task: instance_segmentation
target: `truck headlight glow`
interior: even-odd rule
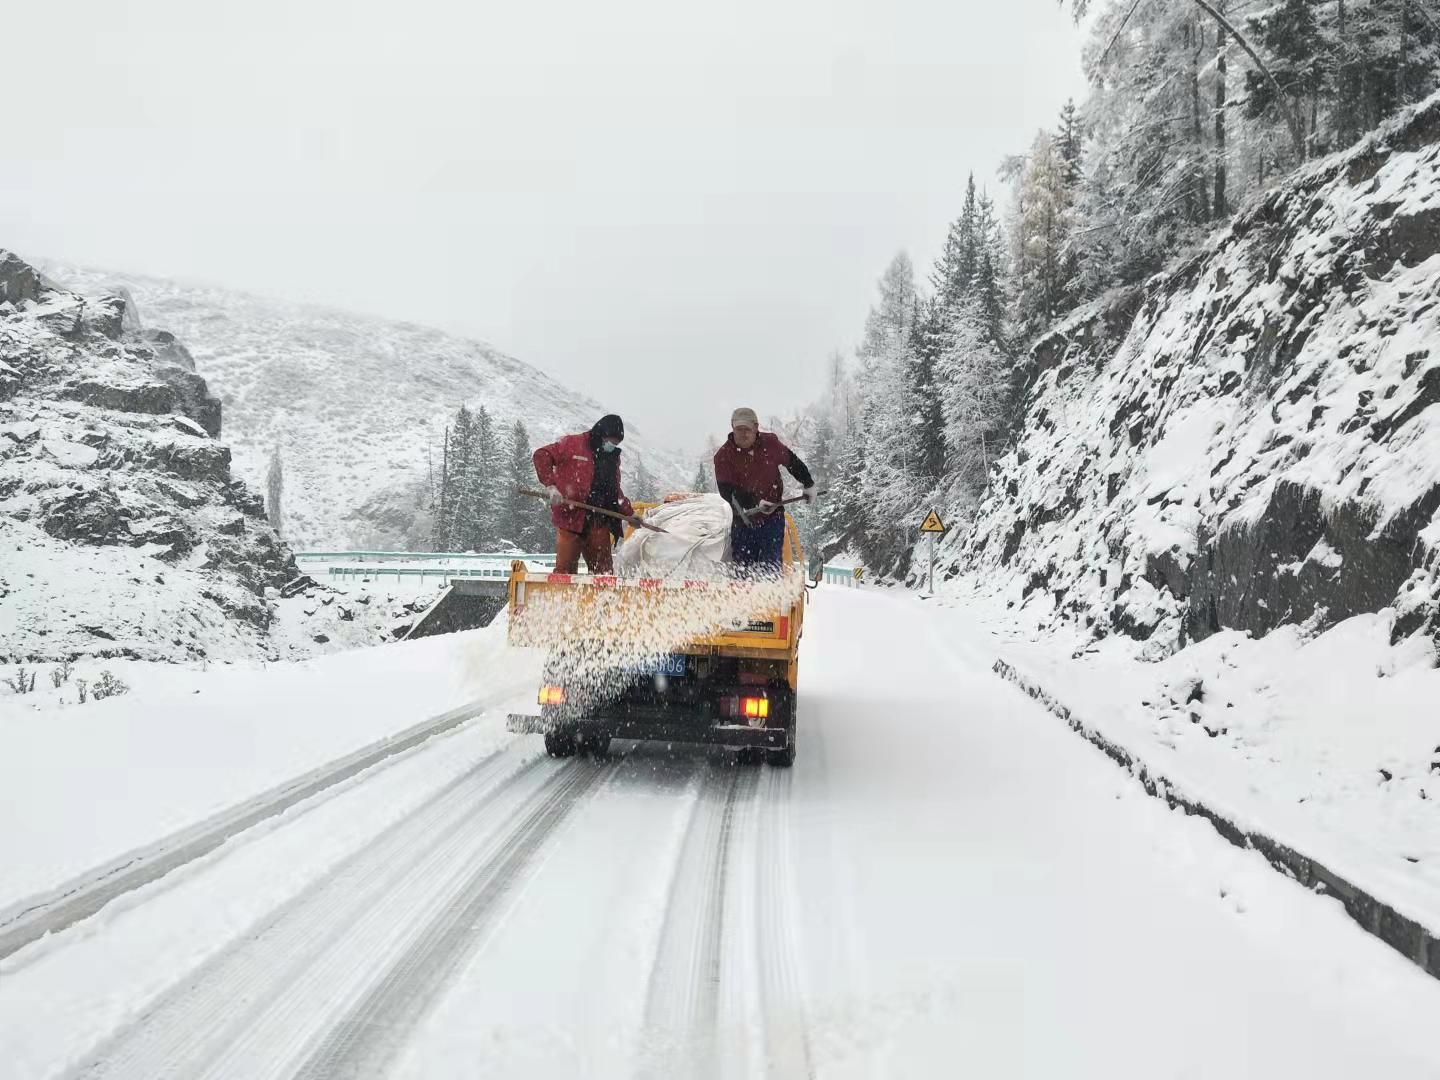
[[[540,705],[564,705],[566,698],[564,687],[558,686],[542,686],[539,691],[538,700]]]

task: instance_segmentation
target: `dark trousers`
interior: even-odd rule
[[[781,564],[786,522],[785,513],[779,511],[760,519],[755,525],[747,526],[738,521],[733,524],[731,536],[732,548],[732,561],[738,565],[772,565],[777,567]]]
[[[587,520],[584,533],[576,533],[557,528],[555,573],[576,574],[582,554],[590,574],[609,574],[613,572],[612,532],[609,525],[596,520]]]

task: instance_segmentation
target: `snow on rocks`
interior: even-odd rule
[[[1119,632],[1152,658],[1230,628],[1264,634],[1287,623],[1327,627],[1352,616],[1397,605],[1396,640],[1425,628],[1440,637],[1435,531],[1440,503],[1440,235],[1431,203],[1440,192],[1440,103],[1437,96],[1353,150],[1318,163],[1244,212],[1201,255],[1137,289],[1114,293],[1056,328],[1031,351],[1021,437],[1003,461],[973,531],[944,545],[953,572],[975,568],[1044,625],[1078,624],[1097,637]]]
[[[127,323],[128,308],[122,297],[84,298],[54,287],[15,255],[0,252],[0,280],[9,313],[0,318],[0,359],[12,383],[0,408],[0,662],[119,656],[170,660],[261,655],[273,613],[263,596],[265,587],[293,577],[293,561],[264,521],[262,504],[230,476],[230,453],[204,425],[219,414],[201,379],[188,399],[171,388],[159,370],[156,350]]]

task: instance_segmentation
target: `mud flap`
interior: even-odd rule
[[[507,732],[519,734],[547,734],[558,725],[556,720],[534,715],[520,714],[509,714],[506,723]]]

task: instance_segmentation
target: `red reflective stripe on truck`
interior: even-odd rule
[[[572,582],[574,575],[557,573],[551,573],[546,576],[546,582],[567,584]]]
[[[778,619],[777,626],[778,632],[777,636],[781,638],[788,638],[788,617],[783,616]]]
[[[597,576],[593,578],[593,584],[600,586],[614,586],[617,582],[617,577],[613,576]]]

